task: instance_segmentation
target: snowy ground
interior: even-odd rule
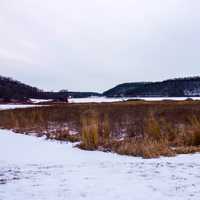
[[[188,155],[183,155],[172,158],[165,158],[146,160],[139,158],[118,155],[110,153],[82,151],[72,147],[72,144],[62,143],[52,141],[48,141],[43,138],[36,138],[31,136],[19,135],[6,130],[0,130],[0,200],[99,200],[144,200],[148,199],[155,200],[200,200],[200,154]]]
[[[0,110],[6,110],[11,109],[22,108],[35,107],[39,107],[42,105],[29,105],[21,104],[23,105],[17,104],[0,104]]]
[[[31,99],[33,98],[29,99],[34,103],[44,103],[54,100],[52,99],[47,99],[49,100],[43,99]]]
[[[188,97],[153,97],[151,98],[147,97],[141,98],[143,97],[137,98],[132,97],[128,98],[114,98],[98,97],[91,97],[87,98],[73,98],[69,99],[69,102],[72,103],[78,103],[95,102],[99,103],[102,102],[113,102],[124,101],[130,99],[142,99],[148,101],[154,101],[171,100],[175,100],[179,101],[188,99]],[[191,99],[198,100],[200,100],[200,97],[191,97]]]
[[[141,98],[115,98],[97,97],[89,97],[87,98],[71,98],[69,99],[69,103],[90,103],[95,102],[93,103],[110,102],[114,102],[125,101],[129,99],[142,99],[148,101],[155,101],[170,100],[174,100],[179,101],[188,99],[188,97],[168,97],[162,98],[164,97],[145,98],[139,97]],[[19,108],[25,108],[30,107],[41,106],[43,105],[29,105],[21,104],[23,105],[17,104],[0,104],[0,110],[12,109]],[[47,100],[41,99],[31,99],[33,103],[46,103],[49,101],[51,101],[51,99]],[[200,97],[191,97],[191,99],[196,100],[200,100]]]

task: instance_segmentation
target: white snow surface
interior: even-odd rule
[[[142,99],[146,101],[155,101],[170,100],[174,100],[178,101],[185,100],[189,98],[191,97],[134,97],[127,98],[129,97],[123,98],[115,98],[99,97],[90,97],[86,98],[73,98],[69,99],[69,103],[88,103],[93,102],[97,103],[106,102],[112,102],[125,101],[129,99],[138,99]],[[190,98],[194,100],[200,100],[200,97],[192,97]]]
[[[185,90],[184,93],[184,95],[191,96],[196,96],[194,95],[199,96],[200,94],[200,88],[196,88],[189,90]]]
[[[174,100],[179,101],[188,99],[188,97],[151,97],[153,98],[145,97],[144,98],[140,97],[120,98],[116,98],[98,97],[89,97],[87,98],[69,98],[69,103],[95,103],[110,102],[114,102],[125,101],[129,99],[141,99],[147,101],[155,101],[170,100]],[[31,104],[33,105],[27,104],[0,104],[0,110],[4,110],[20,108],[37,107],[46,106],[48,105],[43,105]],[[49,101],[51,101],[51,99],[47,100],[39,99],[30,99],[34,102],[32,103],[46,103]],[[191,99],[196,100],[200,100],[200,97],[191,97]]]
[[[51,99],[35,99],[31,98],[30,100],[34,103],[45,103],[53,100]]]
[[[17,104],[0,104],[0,110],[6,110],[20,108],[36,107],[40,107],[44,105],[31,105],[21,104],[23,105]]]
[[[113,153],[94,152],[83,151],[73,147],[72,143],[62,143],[54,141],[48,141],[43,138],[39,138],[17,134],[7,130],[0,130],[0,200],[83,200],[145,200],[149,199],[154,200],[200,200],[200,154],[186,155],[182,155],[175,157],[144,160],[146,159],[118,155]]]

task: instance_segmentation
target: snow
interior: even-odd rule
[[[31,99],[33,98],[29,99],[34,103],[45,103],[53,100],[51,99]]]
[[[170,100],[174,100],[179,101],[188,99],[190,97],[151,97],[153,98],[147,97],[143,97],[145,98],[140,97],[136,98],[132,97],[128,98],[116,98],[98,97],[90,97],[86,98],[71,98],[69,99],[69,103],[95,103],[110,102],[114,102],[125,101],[129,99],[141,99],[147,101],[155,101]],[[0,104],[0,110],[3,110],[20,108],[37,107],[44,106],[46,105],[37,105],[31,104],[33,105],[19,104]],[[50,101],[51,101],[51,99],[47,100],[39,99],[30,99],[34,102],[32,103],[46,103]],[[191,97],[191,99],[196,100],[200,100],[200,97]]]
[[[43,105],[31,105],[21,104],[23,105],[17,104],[0,104],[0,110],[5,110],[12,109],[21,108],[36,107],[40,107]]]
[[[200,200],[200,154],[186,155],[181,155],[176,157],[145,160],[146,159],[118,155],[111,153],[95,152],[83,151],[73,147],[72,143],[62,143],[24,135],[15,134],[7,130],[0,130],[0,200],[25,200],[29,199],[34,200],[106,200],[144,200],[148,199],[155,200]]]
[[[73,98],[69,99],[69,103],[86,103],[93,102],[97,103],[106,102],[112,102],[125,101],[129,99],[141,99],[148,101],[155,101],[170,100],[174,100],[178,101],[185,100],[189,98],[191,97],[134,97],[127,98],[129,97],[119,98],[115,98],[99,97],[89,97],[87,98]],[[200,100],[200,97],[192,97],[190,98],[194,100]]]
[[[184,93],[184,95],[191,96],[196,96],[194,95],[199,96],[200,94],[200,88],[196,88],[189,90],[185,90]]]

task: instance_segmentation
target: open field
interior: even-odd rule
[[[64,200],[83,200],[81,199],[89,200],[93,199],[98,200],[145,200],[150,197],[153,200],[200,200],[200,179],[199,175],[200,167],[200,154],[184,155],[169,158],[145,159],[95,151],[91,152],[73,148],[71,143],[63,143],[18,134],[14,134],[10,131],[4,130],[0,130],[0,200]]]
[[[90,103],[62,104],[43,107],[26,108],[24,109],[4,110],[0,111],[0,127],[13,130],[22,133],[40,136],[45,135],[50,139],[54,139],[70,141],[80,141],[80,148],[91,150],[113,151],[122,154],[146,157],[146,158],[157,157],[161,155],[172,156],[178,153],[190,153],[200,151],[200,101],[171,101],[167,100],[163,101],[151,101],[134,100],[134,101],[106,103]]]

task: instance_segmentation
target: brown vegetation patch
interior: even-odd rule
[[[199,151],[200,139],[200,101],[163,101],[157,102],[135,101],[126,101],[128,102],[104,103],[65,104],[40,107],[0,111],[0,127],[14,130],[23,133],[30,133],[37,132],[40,136],[45,135],[50,139],[55,139],[75,142],[80,140],[80,147],[89,150],[94,150],[113,151],[122,154],[137,156],[141,156],[146,158],[157,157],[162,155],[169,156],[179,153],[187,153]]]

